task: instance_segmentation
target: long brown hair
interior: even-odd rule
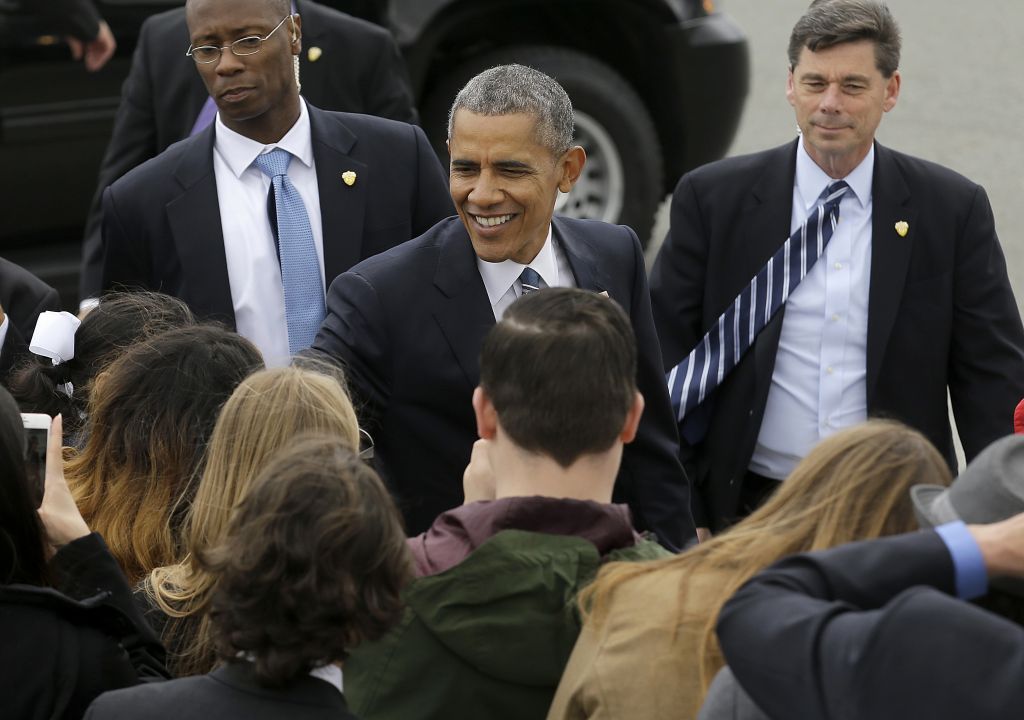
[[[248,340],[222,327],[210,325],[172,330],[138,343],[110,365],[95,381],[90,395],[86,445],[67,462],[65,477],[88,526],[101,534],[131,583],[136,583],[156,567],[174,562],[182,556],[181,528],[200,474],[207,441],[221,407],[241,380],[262,365],[260,353]]]
[[[145,589],[152,602],[169,618],[163,637],[171,652],[170,667],[175,675],[194,675],[210,671],[216,661],[207,609],[214,578],[198,560],[198,556],[224,540],[233,510],[249,493],[252,483],[274,454],[308,432],[333,437],[350,450],[359,451],[359,430],[354,410],[337,371],[328,376],[326,367],[315,370],[290,367],[264,370],[244,380],[226,402],[212,434],[206,464],[188,520],[185,541],[187,552],[180,562],[156,568],[145,581]]]
[[[722,534],[681,555],[645,563],[612,563],[601,570],[596,581],[580,594],[580,606],[589,622],[602,623],[616,588],[625,581],[662,570],[684,571],[682,593],[691,574],[707,571],[719,572],[724,581],[716,585],[707,601],[698,664],[703,692],[724,663],[714,630],[722,606],[748,578],[779,559],[792,554],[831,547],[848,542],[907,532],[917,528],[909,493],[910,487],[921,482],[948,486],[952,480],[948,466],[928,440],[918,432],[894,421],[872,420],[833,435],[816,446],[761,508]],[[678,631],[678,624],[666,632]]]

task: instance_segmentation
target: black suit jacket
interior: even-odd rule
[[[850,545],[784,560],[755,577],[724,606],[719,619],[718,634],[725,657],[743,688],[770,717],[799,720],[927,718],[931,720],[1002,720],[1024,716],[1024,628],[953,597],[955,578],[950,553],[934,530]]]
[[[328,315],[312,348],[343,360],[361,417],[372,434],[381,471],[398,496],[410,536],[425,531],[439,513],[463,503],[461,479],[477,435],[470,397],[479,380],[479,353],[485,334],[496,323],[468,234],[457,216],[444,220],[421,237],[360,264],[334,281],[327,296]],[[629,503],[638,526],[655,532],[661,542],[677,549],[695,534],[688,506],[688,482],[676,458],[677,440],[659,360],[659,348],[652,321],[643,256],[635,235],[629,228],[596,222],[554,218],[552,234],[566,254],[578,287],[607,293],[630,314],[639,347],[638,385],[647,402],[636,440],[626,447],[616,490],[617,500]]]
[[[0,383],[5,384],[10,373],[28,353],[28,348],[39,314],[45,311],[60,311],[61,305],[57,291],[28,271],[0,257],[0,306],[9,319],[6,337],[0,349]]]
[[[946,168],[876,145],[873,190],[872,245],[867,339],[866,382],[868,415],[896,418],[926,434],[953,467],[955,460],[947,409],[947,387],[968,461],[996,438],[1012,433],[1013,408],[1024,395],[1024,335],[987,196],[982,188]],[[789,235],[796,149],[792,143],[765,152],[724,160],[695,170],[682,178],[673,195],[670,232],[651,274],[652,303],[666,370],[681,361]],[[753,452],[767,400],[784,310],[764,329],[749,352],[703,407],[688,416],[682,431],[684,460],[693,471],[703,507],[694,502],[697,519],[719,529],[736,515],[739,491]],[[894,229],[898,220],[907,222],[910,231],[902,238]],[[684,438],[707,430],[703,440],[692,444]]]
[[[183,7],[149,17],[143,23],[108,146],[99,171],[98,184],[85,229],[80,290],[81,298],[94,297],[101,291],[101,199],[103,190],[127,172],[188,136],[208,94],[191,58],[184,56],[190,40]],[[303,51],[300,56],[302,95],[316,106],[328,110],[370,114],[412,123],[418,122],[405,66],[391,34],[385,29],[308,0],[296,0],[301,17]],[[316,47],[321,52],[315,61],[310,61],[309,51]]]
[[[291,720],[355,720],[356,716],[349,712],[343,695],[327,682],[310,676],[302,676],[280,689],[264,688],[257,683],[250,664],[241,662],[224,665],[205,675],[184,678],[105,693],[93,702],[85,716],[88,720],[110,720],[144,718],[151,720],[182,720],[194,718],[253,720],[278,720],[284,718]]]
[[[198,316],[234,323],[213,161],[215,124],[203,132],[177,144],[127,174],[103,193],[104,235],[103,290],[123,286],[162,291],[185,300]],[[422,130],[414,125],[363,115],[324,112],[308,104],[324,239],[325,285],[360,260],[383,251],[421,233],[453,212],[445,175]],[[358,177],[352,187],[343,183],[340,176],[351,169]]]

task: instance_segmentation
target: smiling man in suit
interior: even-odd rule
[[[628,503],[640,528],[653,530],[663,544],[679,548],[693,536],[686,477],[676,457],[677,440],[660,365],[641,248],[634,232],[627,227],[552,217],[557,192],[569,192],[586,162],[584,150],[573,143],[573,111],[565,90],[545,74],[517,65],[494,67],[471,80],[455,99],[449,121],[450,189],[459,217],[446,219],[415,240],[362,263],[335,280],[328,295],[328,315],[313,347],[343,361],[363,422],[374,437],[376,457],[403,510],[410,534],[423,532],[439,513],[462,504],[461,478],[477,436],[471,398],[479,379],[479,354],[484,336],[516,298],[539,287],[577,287],[607,294],[627,311],[636,335],[639,354],[637,384],[646,404],[635,441],[627,446],[616,485],[616,500]]]
[[[190,0],[186,7],[191,56],[218,110],[216,121],[203,132],[177,144],[124,176],[105,191],[103,201],[103,289],[124,286],[157,290],[183,298],[198,316],[226,320],[259,347],[269,364],[280,364],[311,343],[324,313],[324,289],[334,277],[360,260],[412,238],[452,212],[442,169],[421,130],[413,125],[369,116],[321,111],[300,98],[294,63],[302,49],[301,18],[290,13],[288,0]]]
[[[673,195],[670,231],[651,272],[654,317],[681,417],[681,444],[696,487],[694,510],[699,525],[720,529],[757,507],[818,440],[873,416],[893,417],[923,432],[955,468],[954,449],[947,409],[947,388],[968,461],[993,440],[1013,431],[1013,409],[1024,393],[1024,335],[987,196],[980,186],[945,168],[889,149],[873,141],[882,116],[896,106],[901,86],[899,29],[885,4],[872,0],[817,0],[796,24],[790,37],[787,94],[802,136],[782,147],[707,165],[683,176]],[[691,404],[696,386],[686,379],[704,378],[703,400]],[[801,233],[823,213],[835,221],[820,223],[820,233]],[[773,297],[782,301],[758,335],[755,320],[769,316]],[[741,357],[730,372],[721,361]],[[733,354],[749,341],[750,352]]]
[[[203,131],[213,120],[217,108],[190,58],[183,53],[190,39],[183,6],[148,17],[142,25],[110,139],[99,172],[97,188],[86,224],[80,282],[80,299],[95,298],[100,290],[102,253],[101,232],[101,193],[121,176],[178,141]],[[386,29],[309,0],[295,0],[293,6],[302,19],[303,51],[299,57],[302,96],[320,109],[369,114],[412,123],[418,121],[405,66],[394,39]]]

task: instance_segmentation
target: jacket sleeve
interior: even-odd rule
[[[52,559],[51,568],[54,574],[55,588],[72,599],[83,600],[104,592],[108,595],[102,604],[116,612],[117,620],[111,624],[117,634],[117,639],[126,652],[140,679],[160,680],[170,677],[165,666],[165,652],[158,637],[145,620],[134,601],[126,579],[99,534],[93,533],[63,546]]]
[[[625,448],[618,483],[635,515],[638,528],[654,531],[662,545],[680,551],[695,535],[695,528],[691,514],[689,480],[679,460],[679,439],[660,359],[661,351],[652,316],[650,298],[642,249],[634,232],[627,228],[632,243],[634,271],[630,304],[630,317],[637,340],[638,360],[637,385],[646,402],[635,440]]]
[[[86,42],[94,40],[99,32],[100,16],[92,0],[35,0],[34,6],[59,32],[67,34]]]
[[[969,214],[958,239],[954,270],[953,322],[949,372],[949,390],[957,428],[968,462],[992,442],[1013,432],[1014,408],[1024,396],[1024,333],[1018,308],[1008,277],[1005,259],[995,231],[993,213],[985,191],[976,185]]]
[[[953,562],[942,540],[933,530],[850,545],[784,560],[753,578],[724,606],[718,624],[719,639],[729,666],[752,699],[771,717],[830,719],[867,718],[882,720],[910,717],[992,719],[1024,716],[1024,630],[998,617],[950,596],[955,584]]]

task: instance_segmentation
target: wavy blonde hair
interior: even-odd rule
[[[171,652],[170,664],[174,674],[180,676],[209,672],[217,661],[207,612],[214,578],[196,559],[224,541],[233,511],[249,493],[252,483],[273,455],[303,434],[314,433],[335,437],[356,453],[359,447],[359,430],[356,416],[339,371],[325,366],[316,370],[293,367],[269,369],[254,374],[241,383],[224,406],[211,437],[205,471],[199,483],[185,532],[187,554],[179,563],[157,568],[145,579],[144,588],[152,603],[169,618],[162,637]]]
[[[785,556],[915,530],[917,526],[909,493],[912,485],[926,483],[948,486],[952,481],[949,467],[931,443],[920,433],[894,421],[872,420],[835,434],[820,443],[805,457],[762,507],[727,531],[681,555],[644,563],[612,563],[601,570],[595,582],[580,594],[580,607],[588,622],[603,623],[617,587],[635,578],[662,570],[683,571],[681,598],[690,575],[711,570],[726,580],[715,586],[712,597],[706,599],[706,618],[677,614],[675,625],[664,630],[677,633],[684,620],[703,621],[698,664],[702,693],[698,708],[713,677],[725,663],[714,631],[721,608],[742,584],[759,571]]]

